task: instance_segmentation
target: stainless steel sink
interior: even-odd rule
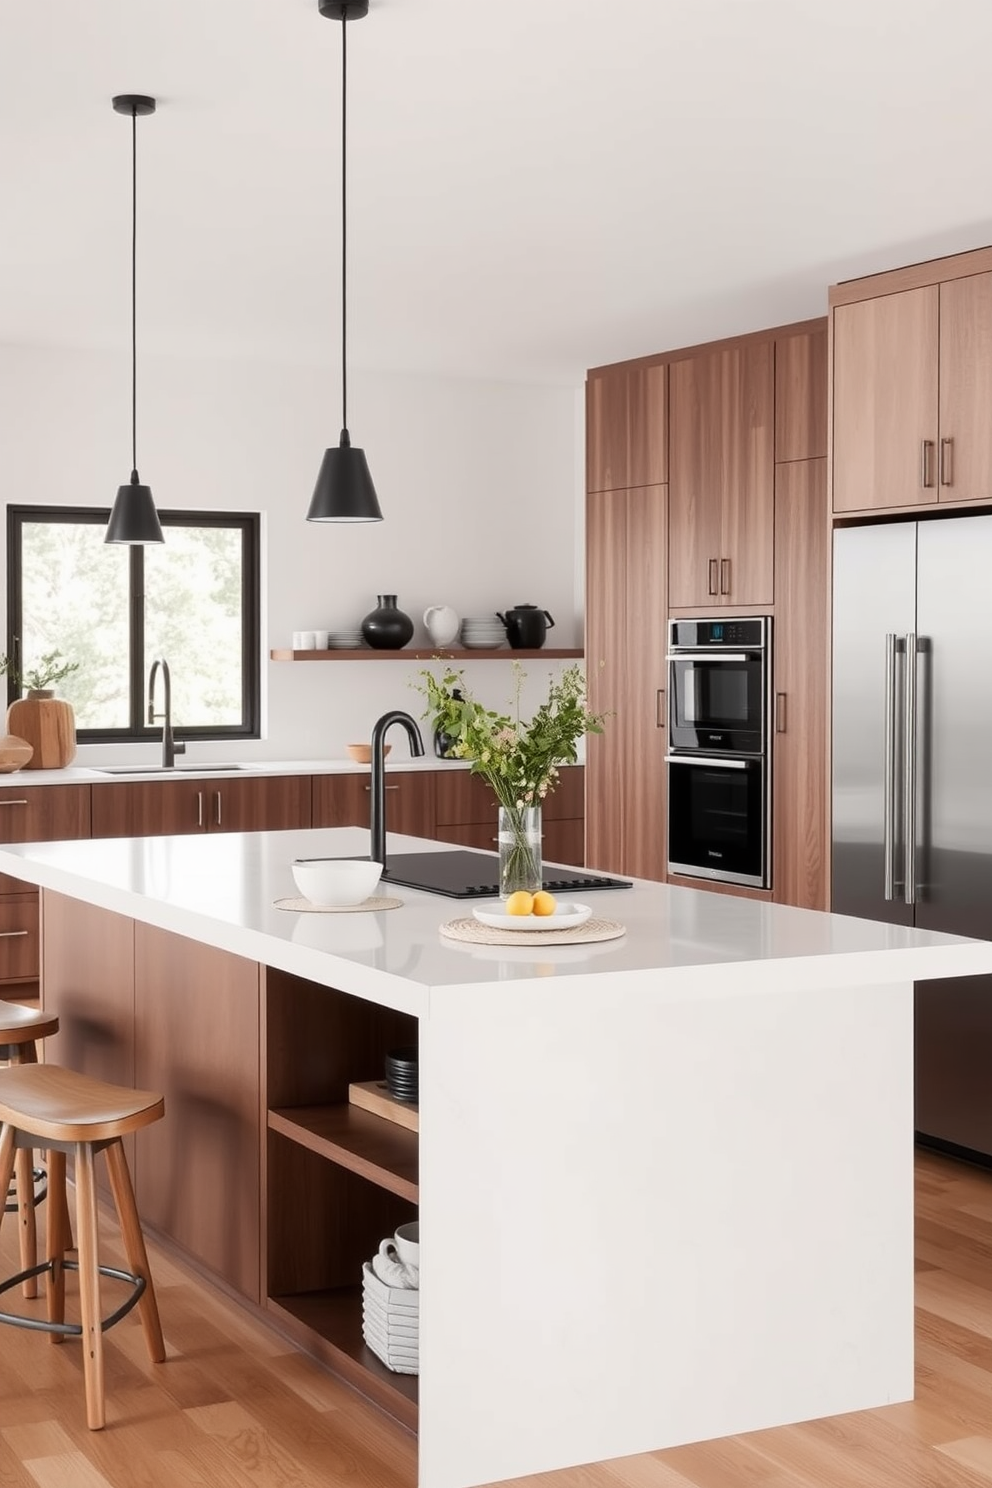
[[[228,764],[188,763],[180,765],[167,766],[157,765],[129,765],[114,767],[92,767],[94,772],[113,776],[143,774],[160,774],[191,773],[205,774],[223,771],[239,771],[244,767],[238,763]]]

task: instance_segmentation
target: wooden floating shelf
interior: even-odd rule
[[[350,1103],[345,1102],[322,1106],[270,1109],[268,1117],[269,1128],[324,1158],[413,1203],[418,1203],[418,1138],[416,1133]]]
[[[454,649],[444,648],[422,649],[378,650],[371,648],[351,649],[299,650],[277,648],[270,650],[270,660],[282,662],[303,661],[404,661],[516,659],[580,659],[585,654],[581,648],[499,649]]]

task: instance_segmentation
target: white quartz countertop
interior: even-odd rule
[[[371,1000],[422,1016],[430,1013],[431,998],[504,984],[508,1000],[532,1010],[540,1006],[542,986],[556,1007],[569,988],[586,996],[689,998],[910,980],[992,972],[992,943],[639,880],[629,889],[583,892],[580,901],[593,904],[595,915],[621,922],[627,930],[621,939],[584,945],[500,946],[453,943],[438,933],[445,921],[472,915],[472,903],[382,883],[378,893],[402,900],[400,908],[375,912],[298,912],[277,908],[275,900],[298,897],[290,868],[294,857],[366,855],[369,843],[367,829],[347,828],[198,836],[101,839],[0,846],[0,870],[40,886]],[[388,851],[443,851],[445,844],[389,835]]]
[[[157,756],[146,761],[122,759],[105,763],[79,763],[60,769],[25,769],[0,775],[0,788],[23,788],[29,786],[79,784],[107,784],[117,782],[223,777],[236,779],[240,776],[267,776],[369,773],[371,766],[346,759],[307,759],[291,761],[273,761],[203,762],[181,756],[175,768],[163,769]],[[442,760],[432,754],[416,758],[389,758],[385,764],[386,771],[432,771],[467,770],[470,762]]]

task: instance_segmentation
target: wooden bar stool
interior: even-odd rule
[[[16,1003],[0,1002],[0,1064],[37,1064],[37,1041],[58,1032],[59,1023],[57,1015],[44,1013]],[[45,1197],[46,1189],[36,1192],[36,1181],[44,1179],[44,1173],[34,1168],[32,1152],[26,1148],[18,1148],[15,1161],[14,1198],[6,1201],[5,1210],[18,1212],[21,1270],[28,1271],[36,1265],[37,1248],[35,1206]],[[23,1295],[29,1299],[37,1296],[37,1275],[29,1275],[23,1283]]]
[[[0,1192],[8,1188],[19,1149],[40,1144],[49,1150],[49,1199],[46,1230],[46,1260],[33,1268],[35,1274],[46,1274],[47,1321],[0,1312],[0,1321],[49,1332],[57,1343],[68,1335],[82,1336],[87,1422],[92,1430],[105,1425],[103,1346],[102,1333],[137,1306],[151,1360],[162,1363],[166,1355],[141,1226],[121,1137],[163,1117],[165,1100],[158,1094],[109,1084],[52,1064],[22,1064],[0,1070]],[[105,1154],[129,1272],[99,1265],[98,1259],[98,1225],[93,1158],[102,1150]],[[75,1155],[77,1263],[65,1261],[68,1238],[66,1223],[65,1178],[67,1152]],[[101,1316],[100,1275],[130,1283],[131,1290],[124,1303],[105,1319]],[[81,1324],[66,1324],[64,1269],[78,1269]],[[23,1271],[0,1284],[0,1294],[24,1280]]]

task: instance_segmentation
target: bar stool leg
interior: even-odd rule
[[[105,1150],[109,1175],[123,1242],[129,1268],[132,1273],[145,1279],[146,1287],[137,1305],[151,1361],[159,1363],[165,1361],[165,1345],[141,1226],[137,1211],[128,1167],[121,1140],[117,1139],[109,1144]]]
[[[77,1142],[75,1148],[75,1169],[80,1302],[87,1423],[90,1429],[101,1429],[105,1424],[103,1344],[99,1273],[98,1268],[98,1229],[95,1193],[93,1146],[86,1142]]]
[[[64,1151],[50,1150],[48,1154],[48,1195],[46,1229],[46,1252],[50,1267],[46,1277],[47,1321],[61,1323],[65,1321],[65,1282],[64,1259],[71,1242],[67,1221],[66,1178],[66,1160]],[[54,1332],[48,1335],[52,1344],[62,1344],[65,1334]]]
[[[18,1212],[20,1259],[20,1270],[28,1270],[37,1263],[37,1234],[34,1199],[33,1153],[29,1148],[20,1148],[16,1150],[14,1167]],[[24,1298],[36,1298],[38,1294],[37,1276],[26,1279],[22,1284]]]
[[[14,1144],[16,1132],[14,1127],[7,1122],[0,1126],[0,1195],[6,1196],[9,1190],[14,1171],[16,1153]],[[2,1224],[5,1204],[0,1202],[0,1224]]]

